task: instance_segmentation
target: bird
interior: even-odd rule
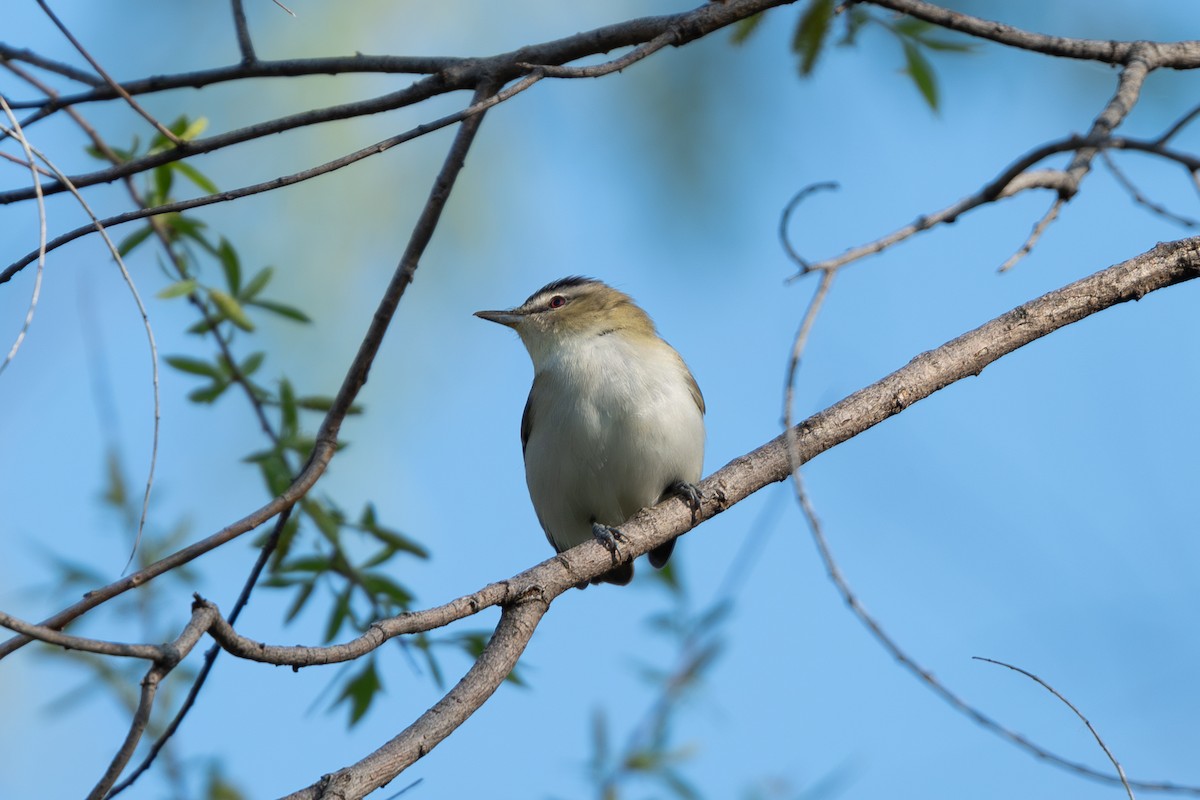
[[[705,402],[699,386],[679,353],[658,335],[654,321],[628,295],[594,278],[570,275],[547,284],[514,309],[476,312],[475,316],[514,329],[534,362],[534,378],[521,420],[521,438],[527,485],[535,513],[551,545],[558,553],[597,537],[613,554],[614,567],[590,582],[627,585],[633,578],[633,561],[618,564],[620,526],[638,511],[677,494],[696,512],[702,497],[696,485],[701,476],[705,441]],[[674,549],[674,539],[650,551],[650,565],[662,569]]]

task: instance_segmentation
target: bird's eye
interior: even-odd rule
[[[547,306],[551,309],[555,309],[560,308],[566,304],[566,298],[561,295],[554,295],[549,301]]]

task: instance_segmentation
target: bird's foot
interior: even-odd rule
[[[627,537],[617,528],[593,522],[592,527],[593,537],[599,541],[611,554],[614,565],[618,563],[620,552],[619,544],[623,542],[627,541]]]
[[[691,510],[694,522],[696,514],[699,510],[704,497],[703,493],[696,484],[689,483],[682,481],[677,481],[668,487],[668,492],[672,493],[681,498]]]

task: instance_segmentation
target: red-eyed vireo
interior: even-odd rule
[[[674,492],[696,507],[700,497],[695,485],[702,473],[705,402],[694,378],[679,354],[658,335],[652,319],[627,295],[598,280],[571,276],[546,285],[517,307],[506,311],[478,311],[477,316],[515,329],[533,359],[534,379],[520,427],[528,487],[534,509],[550,543],[559,553],[596,536],[617,556],[616,540],[623,538],[616,528],[641,509],[655,504]],[[593,581],[626,585],[633,578],[633,562],[623,563]],[[674,549],[674,539],[648,553],[651,564],[661,569]]]

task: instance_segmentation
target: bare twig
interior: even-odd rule
[[[112,787],[105,797],[111,798],[133,785],[137,780],[154,762],[159,754],[178,729],[194,704],[208,677],[221,651],[220,644],[214,644],[206,652],[201,666],[183,702],[170,722],[152,744],[143,760],[122,782]],[[228,625],[232,626],[248,603],[252,590],[256,586],[269,559],[274,552],[293,509],[289,507],[277,517],[272,533],[261,549],[253,567],[228,617]],[[208,618],[210,628],[215,620],[221,619],[219,612],[214,605]]]
[[[126,81],[121,85],[132,96],[184,88],[198,89],[226,82],[258,78],[282,78],[363,73],[396,74],[434,74],[458,65],[467,60],[459,57],[379,55],[356,54],[351,56],[342,56],[296,59],[263,60],[226,66]],[[90,73],[45,59],[32,52],[0,42],[0,63],[8,64],[18,61],[42,67],[95,87],[87,91],[24,101],[10,101],[13,109],[38,109],[37,120],[64,108],[85,103],[111,100],[119,97],[114,91]]]
[[[1066,197],[1061,195],[1056,198],[1047,211],[1035,224],[1030,234],[1018,250],[1003,262],[998,269],[999,272],[1006,272],[1032,251],[1046,230],[1058,217],[1062,209],[1068,201]]]
[[[229,201],[295,184],[336,170],[473,116],[509,99],[530,87],[542,78],[536,71],[497,93],[455,112],[428,123],[424,123],[404,132],[321,165],[298,172],[241,188],[153,207],[136,209],[101,220],[101,224],[110,228],[116,225],[169,213],[175,213],[217,203]],[[47,243],[47,253],[95,230],[95,225],[85,225],[61,235]],[[35,250],[0,272],[0,284],[8,281],[36,258]]]
[[[0,610],[0,626],[33,639],[72,650],[109,656],[139,658],[154,661],[162,656],[162,647],[146,644],[127,644],[87,638],[66,634],[50,628],[26,622]]]
[[[231,0],[232,11],[239,49],[242,57],[241,64],[250,64],[257,61],[248,27],[247,21],[243,4],[243,0]]]
[[[141,316],[148,343],[151,362],[153,401],[153,428],[151,452],[140,517],[138,523],[133,546],[126,568],[132,561],[144,529],[155,472],[158,451],[161,416],[161,408],[157,346],[147,311],[135,284],[118,249],[109,236],[107,231],[78,190],[62,172],[50,161],[46,155],[30,145],[23,139],[26,145],[66,187],[92,221],[93,227],[100,235],[118,267]],[[11,136],[17,133],[3,126],[4,131]]]
[[[0,364],[1,375],[19,350],[31,325],[38,304],[44,273],[47,238],[47,223],[45,203],[41,188],[40,170],[30,146],[19,123],[5,99],[0,94],[0,104],[12,127],[13,134],[18,140],[24,150],[36,194],[36,207],[38,219],[38,233],[37,266],[30,301],[22,326],[4,359]]]
[[[814,192],[825,190],[836,190],[840,186],[835,182],[821,182],[806,186],[796,193],[786,205],[781,215],[778,230],[778,237],[787,255],[798,266],[798,274],[792,280],[811,271],[812,267],[806,259],[801,256],[796,248],[792,245],[789,233],[789,228],[792,215],[801,202]]]
[[[210,609],[195,607],[191,618],[177,639],[160,647],[161,653],[143,679],[140,697],[128,734],[104,774],[88,796],[88,800],[101,800],[126,766],[133,754],[148,724],[158,688],[161,682],[195,646],[201,636],[208,628],[215,613]]]
[[[1110,139],[1112,131],[1126,118],[1136,103],[1149,72],[1146,53],[1150,46],[1134,46],[1120,74],[1117,90],[1093,123],[1086,139],[1091,142],[1103,143]],[[1070,163],[1064,171],[1065,181],[1058,189],[1057,197],[1045,214],[1041,217],[1022,246],[999,267],[999,272],[1006,272],[1032,251],[1046,230],[1059,216],[1063,208],[1076,194],[1083,180],[1091,171],[1092,164],[1099,150],[1099,145],[1087,145],[1076,149]]]
[[[1136,203],[1143,206],[1153,213],[1183,227],[1190,228],[1200,226],[1200,221],[1174,212],[1162,205],[1151,200],[1143,194],[1128,176],[1117,165],[1107,150],[1102,150],[1100,154],[1101,158],[1117,180],[1125,189]]]
[[[634,48],[624,55],[601,64],[577,67],[573,67],[519,62],[518,66],[524,69],[541,71],[546,77],[561,78],[586,78],[599,77],[620,71],[645,58],[670,44],[676,43],[678,36],[678,30],[670,28],[649,41]]]
[[[117,93],[135,112],[146,120],[161,134],[170,141],[177,145],[183,142],[175,134],[151,115],[116,81],[111,77],[58,17],[52,11],[45,0],[35,0],[47,16],[111,89]]]
[[[974,659],[1004,667],[1019,673],[1036,682],[1065,704],[1084,724],[1092,735],[1106,756],[1113,765],[1130,800],[1135,800],[1134,794],[1123,768],[1090,722],[1075,705],[1059,692],[1038,676],[1020,667],[990,658],[975,656]]]
[[[1159,138],[1155,140],[1155,144],[1162,146],[1164,145],[1200,115],[1200,105],[1197,105],[1184,115],[1163,133]]]

